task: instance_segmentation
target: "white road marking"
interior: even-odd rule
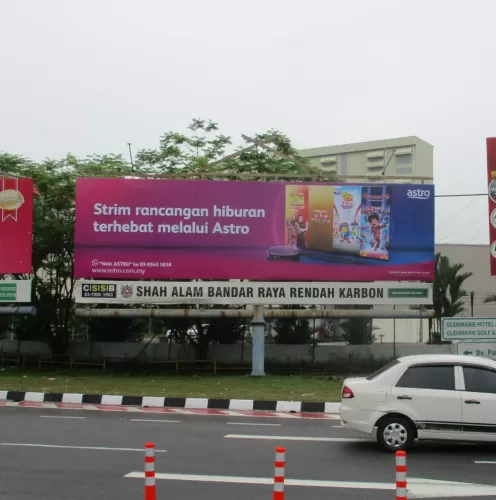
[[[496,461],[474,461],[475,464],[494,464],[492,465],[496,464]]]
[[[224,436],[224,438],[237,439],[269,440],[284,441],[282,440],[291,441],[302,441],[325,442],[373,442],[369,439],[347,438],[335,438],[317,437],[295,436],[280,436],[258,435],[229,434],[228,434]]]
[[[454,497],[465,498],[473,496],[490,496],[494,498],[496,494],[496,486],[433,480],[416,478],[408,478],[408,493],[415,498],[445,498]],[[359,489],[393,491],[397,488],[394,483],[337,481],[294,479],[285,479],[285,485],[290,486],[347,489]],[[209,475],[175,474],[155,473],[156,479],[181,481],[242,484],[273,485],[273,478],[245,477]],[[127,478],[144,479],[144,472],[132,472],[123,476]]]
[[[67,416],[49,415],[40,415],[39,418],[49,418],[68,419],[85,419],[88,417],[80,416]]]
[[[156,419],[130,419],[130,421],[135,422],[150,422],[169,423],[181,423],[181,421],[174,420]]]
[[[0,443],[0,446],[30,447],[50,448],[61,449],[73,449],[88,450],[111,451],[133,451],[140,452],[144,453],[144,448],[123,448],[101,447],[75,446],[55,445],[42,444],[20,443],[7,443],[3,442],[5,443]],[[156,453],[165,453],[167,450],[155,450]]]
[[[281,426],[281,424],[267,423],[253,423],[235,422],[228,422],[227,425],[234,425],[253,426]]]
[[[158,479],[184,481],[203,482],[246,484],[268,485],[273,484],[274,478],[245,477],[204,475],[176,474],[156,473],[154,478]],[[358,483],[335,481],[305,480],[295,479],[286,479],[284,483],[288,486],[310,486],[308,487],[348,488],[390,490],[395,490],[396,486],[392,483]],[[123,477],[130,478],[144,478],[144,472],[131,472]]]

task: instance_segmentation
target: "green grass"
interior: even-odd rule
[[[342,381],[325,377],[292,375],[286,376],[269,376],[258,378],[242,375],[231,376],[163,375],[153,375],[117,374],[87,371],[70,371],[44,372],[15,369],[0,370],[0,390],[62,393],[66,392],[92,394],[186,397],[229,399],[246,399],[327,402],[339,401]]]

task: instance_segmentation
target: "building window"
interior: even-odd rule
[[[339,156],[339,175],[343,177],[347,177],[348,173],[347,164],[347,155],[348,154],[344,153]]]
[[[396,173],[402,175],[406,175],[411,174],[413,173],[413,169],[410,165],[410,167],[397,167],[396,169]]]
[[[395,157],[396,165],[411,165],[412,163],[412,156],[410,155],[396,155]]]

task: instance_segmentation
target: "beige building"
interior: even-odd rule
[[[465,265],[461,272],[472,272],[473,276],[467,279],[464,283],[463,288],[468,292],[468,296],[463,299],[465,309],[461,316],[472,316],[471,294],[473,294],[473,317],[496,317],[496,303],[484,303],[484,299],[490,295],[496,295],[496,276],[492,277],[490,273],[490,254],[488,245],[462,245],[440,244],[436,246],[436,252],[441,252],[443,255],[447,256],[452,264],[461,263]]]
[[[474,274],[464,282],[463,289],[468,293],[463,300],[464,311],[459,316],[489,317],[496,317],[496,303],[483,303],[486,297],[496,293],[496,277],[490,275],[489,245],[438,244],[435,248],[436,252],[440,252],[449,258],[452,264],[464,264],[463,272],[470,272]],[[420,320],[413,319],[403,320],[377,319],[373,320],[374,332],[379,342],[392,342],[395,336],[397,342],[406,343],[426,342],[428,338],[428,321],[422,320],[422,326]]]
[[[310,159],[311,164],[317,168],[336,175],[351,182],[425,183],[433,184],[433,146],[417,137],[407,137],[333,146],[313,148],[299,151],[302,156]]]

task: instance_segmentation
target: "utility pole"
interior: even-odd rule
[[[132,143],[127,143],[129,151],[130,160],[131,166],[131,171],[134,172],[134,164],[132,152],[131,145],[132,147]]]

